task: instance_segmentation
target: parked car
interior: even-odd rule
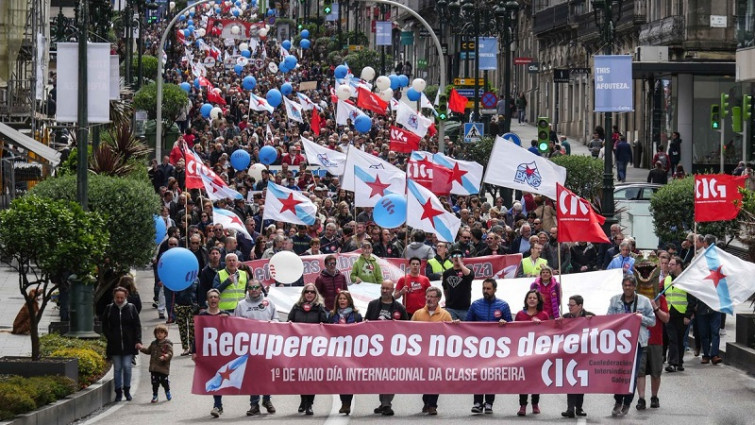
[[[658,184],[642,183],[629,183],[617,185],[614,190],[614,196],[617,212],[616,217],[623,230],[624,236],[632,236],[635,240],[638,249],[657,249],[659,244],[659,239],[655,233],[652,215],[649,210],[651,197],[663,186]]]

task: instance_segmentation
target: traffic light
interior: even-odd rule
[[[729,114],[729,94],[723,93],[722,92],[720,99],[720,112],[721,118],[726,118]]]
[[[710,121],[712,130],[720,130],[721,123],[720,110],[720,105],[716,104],[712,104],[710,108]]]
[[[324,4],[323,11],[325,15],[327,15],[331,14],[332,10],[332,0],[324,0]]]
[[[438,117],[439,121],[444,121],[448,119],[448,110],[447,97],[445,96],[439,96],[439,103],[437,113],[438,111]]]
[[[752,113],[753,99],[751,95],[743,95],[742,113],[742,117],[744,122],[749,122],[752,117]]]
[[[538,149],[539,153],[546,153],[549,151],[550,133],[550,128],[549,119],[546,117],[539,117],[537,120]]]
[[[733,132],[740,133],[742,132],[742,109],[738,106],[732,108],[731,127]]]

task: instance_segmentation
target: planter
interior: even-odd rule
[[[59,375],[68,377],[78,383],[78,359],[74,358],[44,358],[34,361],[27,357],[6,356],[8,357],[0,357],[0,374],[17,375],[25,377],[29,377],[51,375]]]
[[[70,332],[66,335],[81,338],[97,338],[100,336],[94,330],[94,286],[87,277],[80,279],[73,275],[69,278],[70,286]]]
[[[71,328],[69,321],[55,321],[49,323],[48,329],[48,333],[53,334],[53,333],[63,335],[69,334]],[[95,320],[94,325],[94,332],[101,334],[102,330],[102,326],[100,321]]]
[[[755,314],[749,313],[736,313],[736,332],[735,339],[736,343],[748,348],[755,348]]]

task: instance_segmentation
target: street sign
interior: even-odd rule
[[[539,63],[537,62],[533,62],[528,65],[527,66],[528,73],[538,73],[539,71]]]
[[[453,83],[454,86],[474,86],[476,81],[472,78],[454,78]],[[477,79],[479,87],[484,85],[484,79],[480,78]]]
[[[516,65],[525,65],[529,64],[533,62],[533,58],[527,57],[515,57],[513,63]]]
[[[513,133],[509,132],[504,134],[500,137],[505,140],[513,143],[517,145],[517,146],[521,146],[521,138],[515,133]]]
[[[496,105],[498,100],[495,94],[491,92],[486,92],[482,95],[481,100],[481,104],[486,108],[494,108]]]
[[[464,142],[469,143],[476,142],[480,140],[484,134],[484,127],[483,123],[474,122],[476,123],[464,123]]]
[[[458,94],[459,94],[467,98],[474,98],[475,96],[475,90],[472,88],[457,88],[456,90]],[[483,90],[478,91],[481,93],[482,91]]]
[[[427,29],[423,28],[419,30],[419,37],[421,38],[425,38],[430,37],[430,33]]]
[[[554,73],[553,82],[556,83],[568,83],[570,80],[570,76],[569,69],[562,69],[556,68],[555,70],[554,68]]]

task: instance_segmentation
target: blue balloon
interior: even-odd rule
[[[242,87],[246,90],[253,90],[256,86],[256,81],[255,77],[251,76],[246,76],[242,81]]]
[[[275,14],[275,10],[273,9],[268,9],[267,12],[267,16],[274,16]]]
[[[285,74],[286,73],[290,71],[290,68],[286,65],[285,61],[281,61],[278,66],[279,71]]]
[[[187,22],[188,27],[189,26],[193,26],[194,25],[194,21],[191,19],[190,18]]]
[[[293,69],[297,66],[298,61],[296,57],[292,55],[288,55],[284,57],[284,61],[286,65],[289,69]]]
[[[199,78],[195,78],[194,83],[195,88],[199,89],[200,87],[200,85]]]
[[[241,7],[241,3],[242,5],[241,1],[238,0],[234,3],[236,7]]]
[[[184,21],[186,20],[186,16],[184,15],[179,15],[179,21],[183,22]]]
[[[421,96],[421,92],[420,92],[416,90],[412,87],[410,87],[407,91],[407,95],[408,99],[412,101],[416,101],[420,100]]]
[[[399,87],[407,87],[409,84],[409,80],[407,76],[402,74],[398,76],[399,80]]]
[[[195,30],[195,29],[194,25],[189,25],[187,28],[189,31],[193,33]]]
[[[250,4],[251,4],[252,7],[256,7],[257,5],[257,0],[252,0]]]
[[[302,39],[308,39],[310,35],[310,33],[307,29],[303,29],[300,34]]]
[[[240,55],[246,58],[250,58],[251,56],[251,52],[248,50],[242,50]]]
[[[215,13],[217,14],[221,14],[222,11],[220,7],[216,7],[215,9]]]
[[[280,88],[281,93],[285,96],[287,96],[291,94],[293,90],[293,88],[291,84],[287,82],[283,84],[282,84]]]
[[[239,75],[241,75],[243,71],[243,66],[239,64],[236,64],[234,67],[234,71]]]
[[[211,104],[207,103],[206,103],[202,105],[200,109],[201,114],[204,118],[208,118],[213,107]]]
[[[195,16],[195,12],[194,11],[190,11],[189,13],[190,17],[194,17]]]
[[[223,0],[215,0],[215,2],[217,5],[221,5]]]
[[[168,249],[163,253],[158,264],[157,270],[160,281],[169,289],[176,292],[181,291],[187,288],[196,280],[199,273],[199,264],[195,255],[189,249],[178,247]]]
[[[335,78],[336,78],[340,79],[345,78],[348,73],[349,68],[345,65],[340,65],[335,68],[334,73]]]
[[[407,207],[407,202],[404,195],[396,194],[388,194],[379,199],[373,210],[373,218],[378,225],[384,228],[395,228],[400,226],[406,221]]]
[[[279,106],[282,100],[282,96],[281,92],[277,89],[273,88],[268,91],[266,95],[266,99],[271,106],[275,107]]]
[[[259,154],[259,159],[262,164],[269,165],[276,161],[278,155],[277,151],[274,147],[270,146],[265,146],[260,149]]]
[[[242,149],[238,149],[233,152],[230,158],[231,165],[237,170],[245,170],[249,167],[251,159],[250,154],[246,151]]]
[[[390,88],[395,91],[399,89],[400,87],[400,81],[398,76],[396,75],[391,75],[389,76],[390,82]]]
[[[191,36],[191,31],[189,29],[185,29],[184,32],[183,31],[185,37],[187,38]]]
[[[189,93],[191,89],[191,85],[187,82],[183,82],[180,84],[180,88],[186,92]]]
[[[201,48],[201,46],[203,42],[203,40],[201,39],[197,39],[196,44],[197,48]]]
[[[233,9],[232,14],[237,17],[239,16],[240,12],[238,9]]]
[[[284,49],[289,50],[291,49],[291,41],[289,40],[284,40],[281,44],[281,45]]]
[[[363,134],[369,132],[371,128],[372,124],[372,120],[366,115],[361,115],[357,116],[354,122],[354,126],[357,131]]]
[[[155,239],[155,243],[156,245],[161,243],[167,234],[167,227],[164,219],[158,215],[154,215],[153,217],[155,225],[156,234]]]
[[[310,40],[306,39],[303,39],[300,41],[300,45],[301,49],[306,50],[310,48],[311,47],[311,43]]]

